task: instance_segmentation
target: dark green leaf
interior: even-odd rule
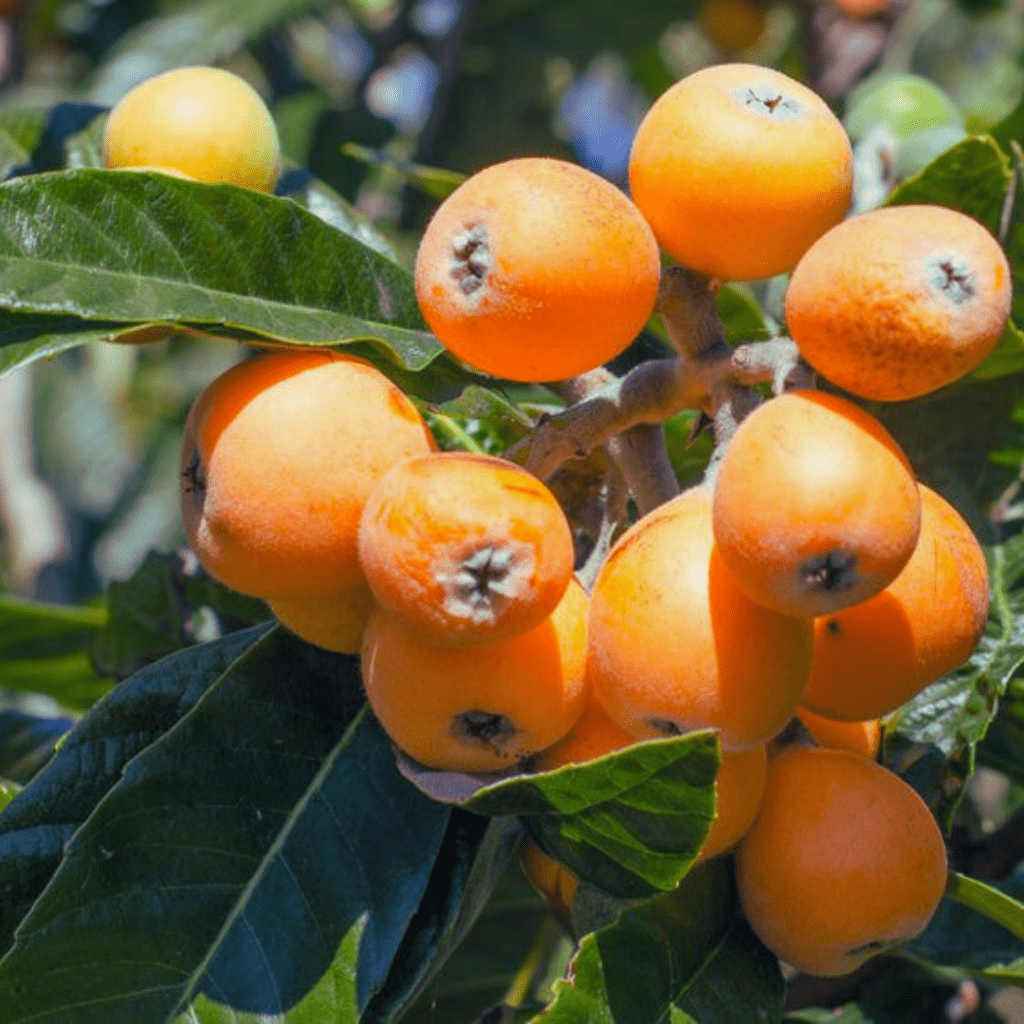
[[[277,192],[299,203],[320,219],[334,228],[347,234],[391,260],[397,260],[395,250],[389,241],[374,228],[368,218],[331,187],[303,170],[296,173],[294,188]]]
[[[891,194],[886,205],[937,204],[967,213],[995,233],[998,228],[1005,192],[1011,181],[1010,161],[992,138],[985,136],[972,136],[948,150],[921,172],[902,183]]]
[[[94,323],[71,317],[45,314],[19,313],[0,309],[0,378],[20,366],[42,359],[49,358],[76,347],[94,341],[113,340],[123,333],[136,331],[137,326],[111,323]]]
[[[784,984],[777,960],[761,945],[737,913],[729,863],[717,858],[690,873],[676,892],[624,912],[618,921],[584,938],[570,966],[571,981],[556,983],[554,1002],[535,1020],[544,1024],[579,1024],[584,1021],[605,1024],[650,1024],[655,1021],[670,1021],[674,1024],[749,1024],[754,1021],[769,1023],[781,1020]]]
[[[107,620],[106,610],[97,608],[58,606],[4,597],[0,602],[0,686],[11,689],[45,693],[70,709],[85,709],[109,688],[109,682],[99,677],[89,658],[88,650]]]
[[[0,779],[0,811],[1,813],[22,788],[15,783],[8,780]]]
[[[715,732],[705,731],[684,736],[643,742],[581,765],[569,765],[550,772],[515,777],[479,791],[466,806],[484,814],[523,814],[527,828],[544,848],[579,877],[622,897],[644,896],[674,888],[689,869],[700,850],[714,816],[714,782],[720,760]]]
[[[924,932],[914,940],[902,944],[902,948],[916,957],[936,965],[957,967],[978,971],[1005,965],[1024,958],[1024,940],[1016,937],[1005,928],[980,912],[946,896]],[[1024,897],[1024,872],[1018,872],[1007,880],[997,883],[989,883],[994,889],[1019,901]],[[1017,916],[1019,929],[1024,931],[1024,906],[1020,906]]]
[[[990,613],[985,635],[967,662],[959,669],[930,686],[894,713],[886,727],[886,759],[896,770],[905,769],[918,760],[921,747],[940,751],[943,760],[932,764],[940,771],[930,784],[917,783],[943,825],[947,828],[967,778],[973,773],[977,744],[983,739],[1010,680],[1024,662],[1024,534],[988,551],[990,583]]]
[[[181,652],[142,671],[102,698],[66,737],[52,760],[28,788],[21,791],[0,816],[0,953],[10,948],[14,929],[46,885],[60,863],[64,845],[118,780],[127,762],[161,736],[195,705],[204,692],[267,630],[264,626]]]
[[[73,315],[87,321],[178,324],[200,331],[317,346],[370,340],[395,362],[413,370],[423,369],[441,350],[435,338],[424,330],[409,275],[389,260],[290,201],[228,185],[208,186],[155,173],[118,172],[87,169],[19,178],[0,190],[0,269],[4,273],[0,305],[17,312]]]
[[[519,873],[508,871],[511,855],[523,832],[515,821],[508,818],[487,819],[455,808],[425,896],[406,933],[385,986],[370,1003],[363,1017],[363,1024],[380,1024],[400,1018],[405,1022],[427,1013],[427,1020],[469,1020],[501,996],[524,957],[529,943],[547,911]],[[404,1013],[416,1003],[410,1017]],[[510,884],[509,878],[518,879],[519,885]],[[455,999],[458,1011],[448,1002]]]
[[[1022,97],[1013,110],[997,124],[989,129],[988,133],[1008,155],[1011,151],[1011,144],[1013,140],[1024,145],[1024,97]]]
[[[94,660],[104,674],[117,679],[126,678],[148,663],[185,646],[272,619],[272,615],[262,601],[242,595],[211,579],[191,555],[179,551],[168,555],[151,553],[128,581],[112,583],[108,591],[109,620],[90,646]]]
[[[332,963],[354,975],[359,1010],[384,982],[403,935],[422,897],[449,818],[449,810],[428,800],[398,775],[390,743],[364,709],[356,660],[318,651],[274,628],[231,665],[179,724],[127,764],[122,778],[68,844],[61,866],[18,930],[13,947],[0,964],[0,1001],[12,1023],[67,1019],[73,1007],[88,1004],[93,1019],[113,1024],[172,1020],[200,998],[267,1020],[288,1021],[293,1008],[309,1020],[307,999],[316,991],[322,1018],[351,1019],[353,1007],[334,986]],[[362,919],[366,924],[356,952],[352,929]]]

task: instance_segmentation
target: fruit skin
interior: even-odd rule
[[[593,369],[619,354],[638,334],[653,312],[660,276],[659,248],[650,227],[626,195],[593,172],[563,161],[544,158],[522,158],[491,165],[468,179],[438,207],[420,242],[415,265],[415,290],[424,318],[443,344],[459,358],[487,373],[517,381],[561,380]]]
[[[362,651],[363,682],[371,708],[394,743],[407,754],[427,767],[476,772],[509,769],[564,737],[582,713],[589,691],[585,681],[587,595],[574,580],[551,616],[535,628],[503,642],[469,647],[440,647],[423,644],[394,617],[378,609],[371,616],[365,632]]]
[[[1002,335],[1009,317],[1012,294],[1010,267],[1001,246],[983,225],[963,214],[940,206],[908,205],[872,210],[834,227],[811,247],[794,270],[785,298],[786,324],[803,357],[828,380],[851,393],[873,400],[894,401],[917,397],[957,380],[981,363]]]
[[[550,490],[536,477],[504,459],[464,452],[442,452],[412,458],[393,467],[375,486],[363,508],[359,536],[359,556],[370,587],[380,607],[394,614],[426,642],[448,646],[505,640],[537,625],[555,609],[573,574],[574,544],[568,521]]]
[[[639,742],[638,738],[627,732],[613,720],[596,700],[589,699],[580,717],[568,733],[552,746],[538,754],[535,760],[536,771],[549,771],[570,764],[580,764]]]
[[[956,668],[971,654],[985,630],[989,600],[989,582],[984,554],[966,521],[941,496],[921,484],[922,518],[919,542],[905,568],[889,586],[870,600],[817,620],[810,684],[803,705],[834,720],[853,721],[883,716],[909,700],[926,685]]]
[[[532,839],[525,838],[517,850],[518,863],[524,875],[536,891],[544,898],[556,919],[569,931],[571,925],[572,908],[579,879],[560,863],[546,854]]]
[[[770,400],[753,411],[740,425],[722,459],[715,486],[714,530],[718,551],[735,580],[751,599],[787,615],[815,617],[867,600],[891,583],[911,557],[920,529],[920,496],[906,456],[878,421],[846,399],[816,391],[794,391]]]
[[[843,750],[873,759],[877,758],[881,741],[881,722],[877,719],[862,721],[838,721],[815,713],[802,706],[797,711],[797,716],[814,738],[824,747]]]
[[[722,754],[715,783],[716,803],[716,817],[709,830],[696,862],[707,860],[730,849],[750,827],[758,810],[766,773],[766,751],[762,745],[750,749]],[[641,741],[617,725],[596,701],[591,700],[575,725],[563,739],[540,754],[536,760],[537,771],[549,771],[565,765],[583,763]]]
[[[909,785],[874,761],[848,751],[791,747],[770,761],[762,804],[756,821],[740,843],[735,860],[740,902],[751,927],[775,954],[798,969],[818,976],[839,976],[854,970],[887,944],[911,938],[924,929],[942,898],[947,876],[946,854],[941,834],[927,806]]]
[[[880,125],[888,130],[897,141],[901,142],[923,130],[938,128],[964,128],[964,121],[960,110],[949,96],[930,80],[918,75],[901,73],[876,75],[864,80],[852,91],[843,123],[852,139],[859,140],[873,128]]]
[[[370,615],[375,606],[372,594],[365,582],[360,582],[345,590],[333,593],[271,599],[268,604],[281,623],[292,632],[313,645],[338,653],[358,654],[361,648],[363,634]]]
[[[184,527],[190,544],[209,574],[239,592],[267,598],[299,598],[336,593],[365,582],[357,550],[359,517],[372,486],[397,461],[432,450],[435,441],[407,396],[368,362],[353,356],[321,350],[290,350],[271,353],[236,365],[214,380],[193,404],[186,422],[181,468]]]
[[[273,191],[280,172],[280,145],[275,122],[260,96],[247,82],[230,72],[212,67],[183,67],[150,78],[128,92],[111,110],[104,135],[104,164],[110,169],[142,167],[178,172],[202,182],[235,184],[266,192]]]
[[[632,197],[652,226],[661,246],[684,266],[726,281],[770,277],[792,268],[810,245],[845,215],[852,197],[852,150],[842,125],[819,96],[782,73],[750,64],[734,63],[707,67],[677,82],[656,101],[641,123],[631,150],[629,177]]]
[[[778,614],[750,600],[736,585],[713,545],[710,490],[704,486],[686,491],[639,521],[618,540],[601,570],[592,595],[588,667],[596,698],[620,726],[637,737],[656,737],[706,728],[717,728],[723,752],[759,747],[784,728],[803,695],[808,678],[812,637],[811,622]]]

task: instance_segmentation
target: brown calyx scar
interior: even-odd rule
[[[483,288],[491,265],[491,256],[486,228],[481,224],[471,224],[451,238],[452,253],[449,274],[464,295],[471,296]]]
[[[765,115],[774,120],[793,120],[802,116],[806,110],[806,106],[794,97],[780,93],[776,87],[766,84],[760,84],[749,87],[742,87],[733,91],[734,98],[744,107]]]
[[[813,557],[804,562],[799,569],[800,579],[808,589],[830,593],[840,593],[853,587],[861,581],[857,569],[858,559],[856,553],[840,550],[833,550]]]
[[[507,752],[506,748],[518,731],[513,722],[503,714],[476,709],[471,709],[453,716],[450,727],[450,733],[457,740],[481,745],[489,748],[499,756],[506,756]]]
[[[975,276],[968,261],[959,255],[950,253],[933,254],[925,261],[926,277],[929,287],[938,292],[954,305],[959,305],[970,301],[976,295],[977,289]]]

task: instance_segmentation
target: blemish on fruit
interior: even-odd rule
[[[488,243],[487,231],[483,225],[474,224],[467,227],[465,231],[453,236],[451,242],[454,259],[450,274],[463,294],[467,296],[472,295],[483,287],[491,264],[491,255]]]
[[[506,753],[505,748],[517,732],[515,725],[504,714],[475,709],[471,709],[454,716],[450,728],[451,735],[460,741],[477,743],[491,748],[497,755],[502,756]]]
[[[860,581],[857,569],[858,559],[856,553],[840,550],[833,550],[820,555],[816,555],[804,562],[800,569],[800,576],[804,584],[809,588],[830,593],[838,593],[856,586]]]
[[[825,628],[828,633],[833,636],[837,636],[841,634],[841,626],[837,619],[831,619],[826,622]]]

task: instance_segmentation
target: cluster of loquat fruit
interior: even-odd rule
[[[886,945],[916,935],[932,917],[947,880],[944,842],[929,809],[909,786],[877,762],[881,718],[966,659],[983,633],[989,600],[985,557],[966,523],[944,499],[917,481],[908,460],[880,423],[849,399],[803,387],[758,404],[723,444],[704,482],[640,518],[614,544],[589,595],[574,577],[573,531],[545,483],[507,459],[439,450],[414,404],[370,362],[336,351],[290,349],[244,361],[213,381],[189,411],[182,462],[184,522],[189,541],[211,576],[244,593],[263,597],[286,627],[327,650],[361,654],[366,698],[396,747],[426,767],[469,772],[553,770],[656,737],[714,728],[722,750],[714,820],[700,858],[734,851],[741,902],[753,929],[779,957],[812,974],[846,974]],[[667,90],[640,125],[629,165],[632,199],[599,177],[562,161],[526,158],[491,166],[470,178],[438,208],[415,258],[415,287],[425,320],[451,353],[478,370],[513,381],[558,381],[593,370],[622,351],[650,319],[658,298],[662,251],[709,281],[750,280],[792,271],[786,295],[786,325],[804,360],[831,383],[860,398],[892,402],[925,394],[964,376],[992,350],[1009,317],[1010,271],[1000,246],[984,227],[962,214],[936,206],[889,207],[845,220],[853,188],[850,140],[830,110],[812,91],[770,69],[734,63],[702,70]],[[226,123],[190,149],[174,128],[202,69],[187,69],[146,82],[113,110],[107,133],[108,166],[161,169],[201,179],[272,188],[279,164],[272,119],[243,104],[246,129],[268,143],[234,156],[216,146],[240,132]],[[571,902],[575,879],[532,848],[523,863],[556,905]],[[133,140],[131,126],[156,118],[169,127],[155,147]],[[796,715],[810,735],[769,747]]]

